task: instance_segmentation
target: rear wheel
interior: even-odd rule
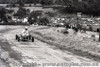
[[[20,39],[20,38],[18,37],[17,39],[19,43]]]
[[[32,42],[34,42],[34,37],[32,37]]]

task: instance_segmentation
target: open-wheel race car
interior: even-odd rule
[[[17,33],[15,37],[17,41],[30,41],[34,42],[34,37],[32,35],[28,35],[20,34],[18,35]]]

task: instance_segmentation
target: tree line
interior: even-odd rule
[[[58,5],[59,5],[59,4],[64,6],[68,6],[63,10],[66,12],[71,13],[82,12],[83,14],[96,16],[100,16],[100,0],[18,0],[17,3],[18,3],[23,6],[25,6],[22,4],[27,3],[34,3],[36,5],[38,3],[42,4],[43,6],[48,5],[55,5],[53,4]]]
[[[83,2],[68,2],[67,0],[67,2],[64,0],[66,2],[64,3],[67,7],[63,10],[62,11],[69,13],[73,13],[82,12],[83,14],[95,16],[100,16],[100,0],[90,0]]]

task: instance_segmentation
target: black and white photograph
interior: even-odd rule
[[[100,0],[0,0],[0,67],[100,67]]]

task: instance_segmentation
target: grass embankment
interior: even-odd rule
[[[61,33],[61,32],[60,28],[47,28],[49,29],[44,29],[33,31],[31,31],[31,32],[35,38],[40,40],[51,45],[53,45],[61,49],[62,50],[66,51],[66,50],[71,52],[77,55],[86,57],[92,59],[96,61],[100,61],[100,56],[99,51],[100,53],[100,47],[98,47],[99,43],[98,42],[94,42],[91,38],[92,37],[87,37],[92,35],[93,34],[89,35],[85,34],[85,36],[82,32],[82,34],[78,33],[79,34],[74,34],[74,31],[70,30],[69,34],[66,35],[66,34]],[[57,31],[60,30],[60,32]]]

